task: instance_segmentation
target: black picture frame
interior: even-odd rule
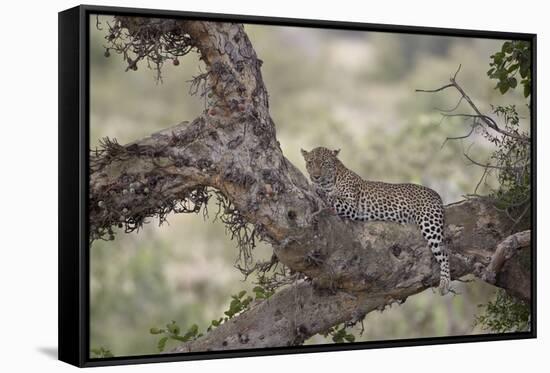
[[[537,338],[536,288],[536,122],[537,105],[536,34],[374,24],[347,22],[204,13],[177,11],[82,5],[59,12],[59,227],[59,360],[81,367],[193,360],[319,352],[410,346]],[[89,14],[148,16],[260,24],[325,28],[329,29],[377,31],[399,33],[501,39],[525,40],[532,43],[531,129],[532,141],[531,155],[532,163],[532,242],[531,259],[532,263],[531,280],[532,319],[530,332],[408,339],[399,340],[277,348],[134,356],[93,359],[88,356],[89,347],[89,274],[88,213],[87,198],[88,194],[89,92]]]

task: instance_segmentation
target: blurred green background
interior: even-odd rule
[[[490,55],[499,49],[503,41],[385,33],[342,31],[286,27],[245,25],[246,30],[263,64],[262,72],[270,97],[271,114],[277,126],[277,135],[284,153],[295,165],[306,172],[299,148],[309,149],[320,145],[342,149],[340,156],[344,163],[367,179],[424,184],[440,193],[445,203],[455,202],[473,191],[483,170],[469,164],[461,154],[470,146],[470,155],[483,163],[492,149],[479,135],[463,142],[451,141],[442,146],[446,137],[468,133],[470,124],[456,118],[442,122],[437,108],[452,108],[460,97],[450,90],[437,94],[414,93],[415,88],[435,88],[447,83],[450,77],[462,63],[458,80],[483,112],[490,112],[490,104],[517,104],[524,121],[528,124],[529,114],[519,91],[500,96],[486,75]],[[226,235],[223,224],[197,216],[173,216],[161,227],[154,220],[138,233],[118,234],[113,242],[95,241],[91,249],[91,347],[108,347],[116,356],[155,353],[158,336],[149,334],[149,329],[174,320],[184,329],[196,322],[203,331],[211,320],[220,317],[230,301],[230,295],[253,287],[234,267],[238,251]],[[204,108],[204,101],[188,94],[190,78],[204,70],[195,52],[183,57],[180,66],[164,65],[162,84],[155,82],[155,73],[142,63],[137,71],[126,72],[121,55],[104,56],[104,38],[109,17],[99,16],[101,30],[96,29],[96,18],[92,15],[91,29],[90,98],[90,129],[92,150],[102,137],[109,136],[124,144],[185,120],[193,120]],[[454,284],[460,295],[441,297],[430,289],[409,299],[405,304],[369,314],[365,320],[365,333],[356,340],[376,340],[481,333],[472,325],[479,305],[492,298],[496,289],[482,283]],[[269,258],[271,248],[261,245],[255,250],[258,258]],[[315,335],[308,343],[327,343],[331,340]]]

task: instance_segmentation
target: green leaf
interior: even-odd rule
[[[164,332],[164,329],[160,329],[155,327],[152,327],[150,330],[150,334],[160,334]]]
[[[187,331],[183,337],[182,336],[182,341],[184,341],[185,342],[190,340],[196,338],[196,337],[198,333],[198,326],[197,324],[193,324]]]
[[[515,63],[508,67],[507,71],[509,72],[507,73],[511,73],[518,69],[520,65],[519,63]]]
[[[504,69],[498,69],[496,73],[497,78],[502,81],[507,79],[508,75],[507,71]]]
[[[115,357],[114,356],[111,352],[110,350],[106,349],[104,349],[103,352],[103,357],[107,358],[111,357]]]
[[[166,344],[168,340],[168,337],[164,336],[166,337],[162,337],[158,342],[157,346],[160,352],[164,351]]]
[[[114,356],[110,350],[106,348],[102,347],[98,348],[91,348],[90,351],[92,355],[93,358],[105,358],[114,357]]]
[[[501,47],[502,52],[509,53],[512,51],[513,47],[512,43],[510,42],[505,42],[504,44],[503,42],[502,49]]]
[[[268,296],[264,288],[259,286],[257,286],[253,288],[253,292],[255,293],[255,298],[258,299],[266,299]]]
[[[174,340],[176,340],[182,342],[187,342],[189,339],[189,337],[176,335],[171,335],[170,338]]]
[[[525,82],[524,85],[524,89],[523,94],[524,92],[524,97],[527,98],[531,93],[531,86],[529,82]]]
[[[194,324],[189,328],[188,333],[191,333],[194,337],[198,332],[198,325],[196,324]]]
[[[253,298],[249,296],[243,300],[242,303],[243,308],[247,308],[249,304],[253,301]]]
[[[501,63],[503,58],[504,58],[504,54],[503,52],[499,52],[495,54],[493,58],[496,64],[500,64]]]
[[[170,322],[172,323],[167,324],[167,328],[169,332],[175,335],[178,335],[180,332],[180,328],[176,323],[175,321]]]
[[[526,63],[522,63],[520,66],[520,70],[519,70],[521,78],[527,78],[529,74],[530,69],[530,65]]]
[[[517,85],[517,79],[513,77],[508,79],[508,83],[511,88],[515,88]]]
[[[501,94],[505,94],[508,91],[509,87],[508,82],[504,81],[502,81],[498,83],[497,86],[499,89]]]
[[[238,307],[240,303],[240,301],[236,299],[235,299],[231,301],[230,305],[230,309],[233,310],[237,308],[238,308]]]
[[[246,293],[246,292],[245,290],[241,290],[243,291],[239,292],[238,297],[239,299],[243,297]]]
[[[348,334],[344,337],[346,341],[350,342],[350,343],[355,341],[355,336],[352,334]]]

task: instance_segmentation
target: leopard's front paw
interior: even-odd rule
[[[450,279],[445,277],[442,277],[440,280],[439,289],[440,293],[442,296],[446,294],[450,291]]]
[[[336,209],[333,207],[328,207],[324,206],[326,207],[322,207],[317,211],[311,214],[311,218],[315,220],[317,220],[319,216],[328,215],[336,215]]]

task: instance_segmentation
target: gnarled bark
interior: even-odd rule
[[[296,344],[339,323],[359,319],[367,313],[408,297],[439,283],[438,267],[419,231],[413,226],[376,222],[367,223],[353,222],[322,212],[323,202],[301,172],[283,156],[275,135],[275,126],[269,115],[267,93],[260,72],[260,63],[241,24],[167,20],[170,31],[189,35],[207,67],[206,80],[212,96],[208,109],[191,123],[182,123],[125,146],[110,142],[106,142],[103,150],[92,155],[90,219],[92,238],[104,237],[112,225],[122,224],[131,230],[148,218],[172,212],[199,209],[208,197],[205,188],[217,189],[230,201],[242,219],[253,225],[261,238],[271,243],[276,257],[291,270],[302,273],[310,280],[297,282],[196,340],[178,347],[176,351],[194,351],[283,346]],[[529,270],[514,264],[518,256],[503,256],[509,261],[494,263],[513,228],[506,216],[482,200],[466,200],[446,207],[446,246],[451,256],[452,279],[473,274],[528,300],[530,296]],[[530,232],[523,232],[521,244],[514,249],[529,246]],[[140,26],[162,27],[163,23],[143,20]],[[121,17],[122,24],[128,24],[131,20]]]

